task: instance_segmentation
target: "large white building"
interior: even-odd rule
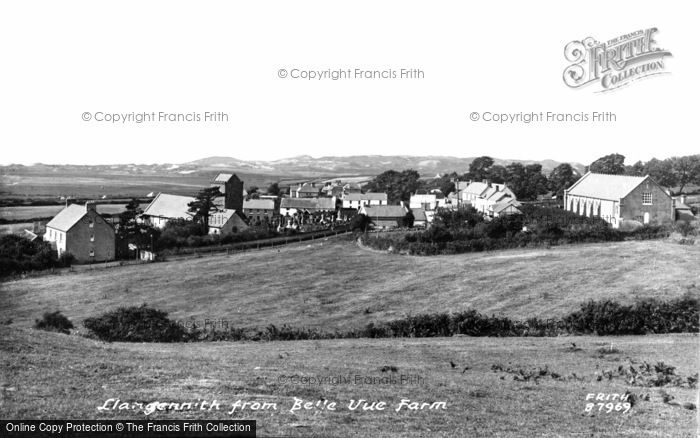
[[[364,206],[375,206],[388,205],[388,198],[386,193],[350,193],[344,195],[342,199],[343,204],[343,208],[351,208],[358,209]]]
[[[617,229],[625,221],[634,221],[642,224],[661,223],[674,220],[673,200],[670,195],[649,176],[635,176],[600,174],[588,172],[564,192],[564,205],[566,210],[588,217],[600,217]]]

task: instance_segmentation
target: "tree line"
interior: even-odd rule
[[[388,170],[377,176],[364,187],[366,191],[387,193],[389,203],[395,204],[400,201],[409,202],[411,194],[421,189],[439,189],[446,195],[456,191],[455,181],[480,181],[487,180],[494,183],[505,184],[511,189],[519,200],[528,201],[536,200],[540,195],[550,194],[561,200],[565,191],[583,175],[568,163],[559,164],[547,174],[543,173],[542,164],[525,164],[516,162],[506,165],[495,164],[495,160],[488,156],[481,156],[472,161],[467,172],[461,173],[455,172],[443,174],[440,178],[429,180],[421,180],[418,172],[411,169],[402,171]],[[659,184],[680,193],[689,185],[700,184],[700,155],[695,155],[668,158],[664,160],[652,159],[646,162],[639,161],[631,165],[625,165],[625,156],[618,154],[611,154],[599,158],[584,169],[595,173],[618,174],[637,176],[649,175]]]

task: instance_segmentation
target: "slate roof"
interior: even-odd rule
[[[301,192],[310,193],[319,193],[323,187],[318,185],[315,186],[315,187],[310,184],[304,184],[304,185],[298,188],[298,192],[303,193]]]
[[[499,213],[504,210],[510,206],[512,206],[516,208],[521,204],[516,201],[511,199],[511,200],[505,202],[501,202],[497,203],[492,206],[492,210],[496,213]]]
[[[61,231],[67,231],[71,228],[86,215],[87,211],[86,207],[82,205],[71,204],[59,212],[46,226]]]
[[[488,189],[488,184],[483,182],[473,182],[465,187],[461,189],[461,181],[460,183],[460,191],[468,194],[481,195],[484,191]]]
[[[282,208],[309,209],[335,210],[335,200],[332,198],[282,198],[280,206]]]
[[[616,201],[623,198],[648,178],[650,176],[635,176],[619,175],[601,174],[588,172],[569,188],[567,192],[570,195],[601,199],[612,200]]]
[[[424,209],[420,208],[412,208],[411,210],[413,214],[414,218],[414,220],[419,221],[427,221],[427,217]]]
[[[350,193],[345,195],[344,199],[350,201],[370,200],[374,200],[387,201],[387,193],[369,193]]]
[[[182,218],[183,219],[189,219],[194,215],[188,211],[188,203],[193,202],[196,198],[184,196],[159,193],[148,206],[144,211],[142,215],[149,216],[160,217],[172,219]]]
[[[366,215],[372,218],[381,218],[388,217],[392,218],[397,217],[404,217],[408,211],[405,207],[396,205],[390,206],[365,206],[364,209]]]

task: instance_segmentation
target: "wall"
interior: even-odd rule
[[[91,210],[67,232],[66,239],[66,251],[75,256],[77,261],[84,263],[114,260],[115,256],[115,234],[113,228],[100,216],[94,211]],[[90,250],[94,250],[94,257],[89,256]],[[89,238],[94,235],[94,242]],[[90,227],[91,220],[94,225]]]
[[[650,223],[657,224],[672,221],[674,217],[673,202],[671,197],[659,186],[650,179],[647,179],[623,199],[620,206],[620,215],[622,220],[635,220],[643,223],[644,212],[649,213],[650,219]],[[643,205],[643,201],[642,194],[645,192],[652,192],[652,205]]]

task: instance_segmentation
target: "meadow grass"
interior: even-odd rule
[[[359,328],[370,322],[381,322],[419,313],[459,311],[472,308],[484,314],[501,314],[515,319],[560,317],[577,309],[587,299],[613,299],[625,305],[643,298],[671,299],[689,293],[700,294],[699,247],[660,241],[642,241],[562,246],[549,249],[523,249],[448,256],[418,257],[391,255],[359,248],[348,238],[340,237],[253,252],[94,270],[0,282],[0,320],[13,319],[14,325],[28,327],[45,312],[60,310],[79,327],[82,320],[121,306],[146,304],[169,313],[171,318],[180,321],[219,321],[234,327],[263,327],[269,324],[320,328],[329,331]]]
[[[662,335],[627,337],[483,338],[380,339],[243,343],[150,344],[102,343],[81,337],[20,328],[0,327],[2,375],[0,409],[4,418],[175,419],[257,419],[258,436],[369,436],[385,437],[412,436],[581,436],[694,436],[696,411],[662,402],[671,395],[676,403],[695,403],[696,390],[683,387],[649,388],[629,385],[621,379],[597,381],[597,375],[622,365],[663,362],[677,367],[677,373],[685,376],[698,371],[698,356],[687,352],[697,348],[698,335]],[[220,409],[156,411],[147,416],[140,409],[98,411],[109,398],[128,403],[219,401]],[[587,393],[623,394],[630,391],[637,400],[628,414],[599,412],[585,413]],[[545,367],[562,378],[543,377],[537,381],[517,381],[512,374],[491,369],[496,365],[524,370]],[[338,403],[337,411],[290,411],[296,397],[308,401],[328,400]],[[429,403],[445,401],[447,409],[394,411],[402,399]],[[238,400],[277,403],[277,410],[239,410],[229,415],[231,404]],[[386,401],[386,411],[350,411],[346,406],[351,400]],[[345,383],[303,384],[299,378],[318,379],[328,377],[349,379]],[[390,383],[391,375],[399,382],[401,376],[413,376],[413,383]],[[615,353],[599,354],[599,350],[614,343]]]

